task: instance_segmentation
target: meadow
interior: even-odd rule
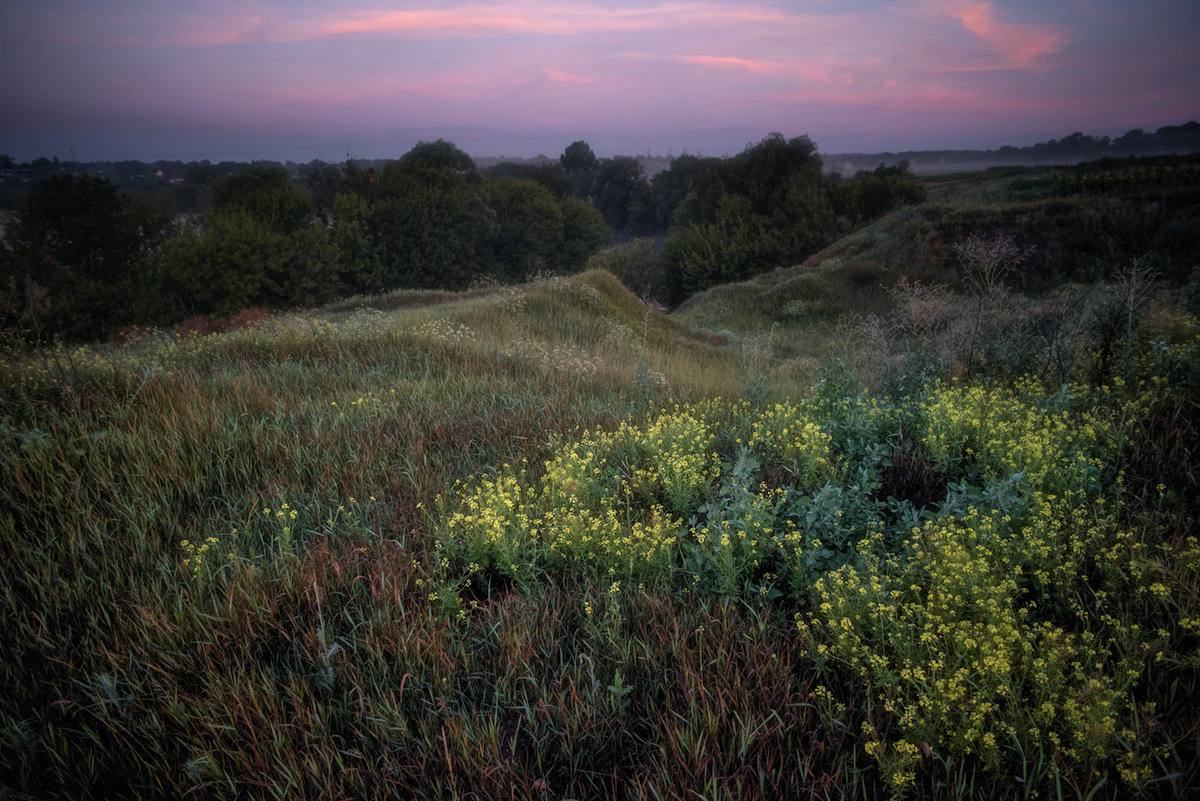
[[[974,183],[889,216],[801,264],[697,294],[672,314],[639,299],[605,269],[456,292],[400,291],[282,315],[245,315],[221,333],[133,331],[117,346],[7,348],[0,366],[1,795],[7,797],[834,798],[1186,798],[1200,787],[1200,474],[1200,336],[1194,287],[1151,260],[1124,259],[1109,271],[1028,281],[1044,253],[983,222],[1060,208],[1043,198],[999,200],[990,184]]]

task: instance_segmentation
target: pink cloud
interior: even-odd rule
[[[675,58],[686,63],[697,64],[710,67],[729,67],[756,73],[776,75],[779,70],[778,65],[761,61],[756,61],[733,57],[701,56],[690,56],[682,55]]]
[[[1004,66],[1011,68],[1025,67],[1040,57],[1057,52],[1065,38],[1061,33],[1048,26],[1043,26],[1005,22],[996,18],[991,0],[951,0],[938,3],[937,10],[953,19],[957,19],[965,29],[988,44],[1004,58]]]
[[[517,8],[468,6],[456,9],[377,12],[348,19],[336,19],[296,28],[295,32],[303,38],[320,38],[354,34],[387,32],[400,33],[420,33],[437,32],[447,35],[466,37],[499,33],[565,33],[573,31],[574,27],[564,20],[540,19],[521,14]]]
[[[194,18],[192,23],[179,26],[184,32],[170,37],[171,44],[187,47],[212,47],[233,44],[246,41],[252,37],[253,32],[261,26],[265,19],[261,14],[233,19],[219,20]]]
[[[571,73],[560,70],[547,70],[544,74],[546,79],[553,83],[580,85],[592,85],[596,84],[600,81],[595,77],[576,74]]]
[[[783,77],[789,79],[845,86],[854,83],[854,77],[845,70],[834,68],[832,64],[821,61],[812,61],[804,62],[752,60],[735,57],[678,55],[676,59],[685,63],[714,68],[722,68],[759,74]]]
[[[371,11],[301,20],[265,34],[266,38],[277,41],[297,41],[357,34],[386,33],[466,38],[504,34],[563,35],[695,27],[739,23],[768,23],[784,19],[782,13],[768,7],[740,7],[718,2],[667,3],[639,8],[611,9],[584,3],[569,3],[558,0],[516,0],[512,2],[469,4],[448,8],[393,11]]]

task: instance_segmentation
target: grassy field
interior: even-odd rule
[[[8,350],[0,367],[1,686],[0,797],[841,798],[1187,797],[1200,786],[1200,507],[1200,327],[1177,274],[1129,260],[1110,273],[1021,280],[1057,207],[1047,199],[1005,201],[999,185],[960,191],[888,218],[802,264],[699,295],[671,315],[643,303],[602,270],[456,294],[408,292],[281,316],[215,335],[148,333],[120,346]],[[1173,239],[1149,249],[1170,262]]]

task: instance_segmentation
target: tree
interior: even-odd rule
[[[442,139],[433,142],[420,142],[399,159],[399,169],[411,173],[444,171],[478,180],[476,165],[471,157],[452,143]]]
[[[726,282],[743,280],[774,265],[776,247],[766,219],[752,212],[748,198],[737,195],[727,195],[721,200],[714,223],[686,226],[667,240],[661,257],[669,276],[674,303],[692,293]]]
[[[309,306],[327,302],[341,294],[343,288],[337,282],[337,254],[330,239],[329,232],[325,225],[316,223],[298,229],[289,236],[288,262],[281,273],[268,275],[268,282],[263,297],[264,305],[283,307]]]
[[[331,221],[336,198],[341,187],[342,177],[341,170],[335,165],[327,164],[314,160],[308,165],[308,172],[306,182],[312,203],[318,216],[327,226]]]
[[[291,184],[285,168],[272,166],[260,166],[246,169],[219,179],[213,186],[210,214],[220,215],[236,209],[246,212],[253,220],[275,232],[289,234],[314,222],[315,212],[311,201],[304,191]]]
[[[799,262],[831,241],[838,227],[828,184],[822,174],[822,161],[813,142],[805,136],[788,139],[775,132],[731,159],[707,162],[687,160],[680,165],[680,175],[665,179],[660,184],[662,194],[670,198],[665,207],[689,189],[673,209],[674,232],[665,244],[663,260],[678,293],[689,293],[724,281],[739,280],[771,267]]]
[[[611,231],[604,219],[596,209],[584,201],[571,195],[560,199],[563,216],[564,241],[561,265],[565,271],[572,272],[581,269],[592,254],[608,243],[611,237]]]
[[[471,158],[450,143],[440,140],[434,143],[421,143],[398,161],[387,165],[374,188],[370,216],[370,237],[378,249],[388,288],[412,287],[461,288],[487,267],[487,242],[495,233],[494,213],[488,207],[480,189],[480,177]]]
[[[625,229],[629,221],[630,208],[639,186],[645,183],[641,165],[636,159],[626,156],[617,156],[600,160],[596,163],[592,188],[592,199],[595,206],[613,230],[620,231]]]
[[[560,164],[570,180],[574,196],[589,200],[594,194],[595,171],[597,166],[597,158],[587,142],[582,140],[577,140],[568,146],[560,157]]]
[[[352,193],[370,202],[378,199],[378,175],[374,167],[361,168],[355,160],[349,158],[342,167],[342,179],[340,191]]]
[[[33,185],[24,204],[6,228],[4,238],[7,254],[4,280],[47,289],[51,305],[45,317],[45,330],[74,341],[103,337],[116,326],[129,322],[128,316],[139,294],[154,291],[140,280],[151,259],[172,228],[170,215],[125,197],[108,179],[69,175],[57,175]]]
[[[353,293],[379,293],[387,289],[388,283],[380,253],[373,240],[371,230],[371,206],[365,198],[353,192],[343,191],[336,196],[333,209],[334,223],[330,235],[335,254],[335,261],[338,284],[346,291]]]
[[[564,245],[564,216],[561,206],[549,190],[534,182],[505,177],[486,182],[484,186],[489,205],[495,213],[497,232],[495,243],[495,254],[503,277],[518,280],[546,269],[554,269],[561,257]]]
[[[782,184],[768,223],[773,231],[773,259],[776,265],[798,263],[835,239],[836,215],[823,181],[813,182],[810,176],[800,173],[795,173]]]
[[[826,176],[826,189],[836,214],[850,224],[857,225],[872,221],[900,206],[923,202],[927,194],[911,172],[908,161],[902,161],[889,167],[881,163],[873,172],[859,171],[852,180],[845,180],[837,172]]]
[[[287,261],[288,236],[264,228],[243,209],[234,209],[206,217],[203,228],[189,227],[168,244],[166,252],[169,274],[187,313],[231,316],[241,310],[262,303],[268,274],[280,275]]]
[[[590,256],[610,239],[611,231],[598,211],[584,201],[569,195],[558,199],[546,188],[538,183],[506,177],[484,182],[489,204],[495,213],[497,230],[493,245],[499,276],[511,280],[521,280],[544,269],[560,272],[572,272],[582,267]]]
[[[691,182],[691,191],[686,194],[675,209],[673,224],[677,226],[700,225],[715,222],[718,207],[727,195],[740,193],[739,180],[731,160],[717,160],[696,174]]]
[[[665,231],[671,228],[676,222],[676,211],[685,198],[693,192],[697,178],[703,173],[715,171],[721,165],[721,160],[715,157],[703,158],[693,155],[685,154],[674,159],[669,169],[656,174],[650,183],[654,223],[658,230]]]
[[[578,140],[567,146],[560,158],[560,163],[564,171],[569,175],[591,172],[596,167],[597,157],[585,140]]]
[[[569,196],[572,192],[571,182],[561,165],[551,162],[534,164],[509,161],[504,161],[483,170],[483,177],[488,178],[512,177],[518,179],[535,181],[548,189],[558,198]]]
[[[275,165],[259,165],[225,176],[214,183],[212,201],[201,226],[188,229],[166,250],[167,271],[183,309],[192,314],[201,313],[228,316],[250,306],[262,305],[279,308],[323,302],[337,290],[337,259],[324,224],[318,223],[308,194],[290,182],[286,169]]]
[[[207,186],[213,184],[222,177],[225,173],[220,167],[213,165],[207,160],[196,162],[190,162],[183,170],[182,175],[184,182]]]
[[[25,261],[25,267],[40,273],[67,270],[99,280],[118,280],[132,259],[144,246],[144,234],[161,234],[166,225],[165,221],[154,218],[150,209],[135,206],[107,179],[60,174],[39,182],[30,192],[24,205],[6,229],[7,244]]]
[[[822,185],[823,162],[813,142],[806,135],[786,140],[781,133],[773,132],[757,144],[749,146],[733,160],[730,184],[731,190],[748,198],[753,212],[770,218],[784,197],[800,183],[807,183],[818,187]]]

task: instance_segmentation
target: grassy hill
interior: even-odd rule
[[[1200,335],[1188,286],[1194,200],[1186,187],[1068,195],[1060,172],[944,180],[930,204],[889,216],[805,262],[698,295],[671,314],[643,303],[603,270],[457,293],[403,292],[283,315],[208,336],[142,332],[123,345],[7,352],[0,366],[0,530],[3,536],[0,785],[11,798],[176,796],[489,798],[1022,796],[1185,797],[1196,789],[1200,679],[1200,548],[1194,534],[1200,494]]]

